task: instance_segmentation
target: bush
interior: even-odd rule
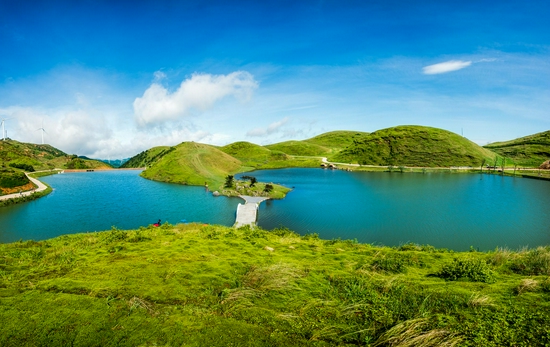
[[[453,263],[444,266],[436,275],[436,276],[447,280],[454,281],[462,279],[466,279],[475,282],[494,283],[495,281],[494,274],[485,261],[474,259],[465,259],[463,260],[455,258]]]
[[[28,172],[34,172],[35,170],[33,166],[31,165],[20,163],[10,163],[9,166],[12,167],[24,170]]]
[[[380,271],[392,273],[405,273],[407,269],[407,261],[404,257],[398,256],[384,256],[384,257],[373,260],[372,267],[374,271]]]
[[[542,247],[537,248],[537,249],[530,251],[525,255],[521,257],[514,260],[510,268],[515,272],[520,274],[527,275],[550,275],[550,250],[546,249]]]
[[[0,187],[8,188],[12,188],[22,186],[27,184],[30,182],[26,175],[22,172],[4,172],[0,173]]]

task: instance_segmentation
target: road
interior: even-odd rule
[[[6,200],[12,198],[17,198],[25,196],[29,196],[35,192],[39,192],[43,191],[47,189],[47,186],[45,185],[40,181],[39,180],[29,176],[26,172],[25,174],[29,179],[32,182],[37,186],[37,188],[31,191],[26,191],[24,192],[11,194],[0,196],[0,201],[2,200]]]

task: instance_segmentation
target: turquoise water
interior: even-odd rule
[[[259,181],[279,183],[295,188],[284,200],[264,202],[260,208],[258,225],[269,230],[280,226],[284,226],[301,233],[314,232],[326,239],[340,238],[393,246],[411,242],[458,250],[467,250],[472,246],[481,250],[489,250],[499,246],[515,249],[524,246],[550,245],[550,182],[493,175],[459,174],[408,174],[380,172],[347,172],[336,170],[306,169],[261,170],[248,174],[256,177]]]
[[[284,200],[266,201],[260,205],[258,225],[269,230],[281,226],[285,226],[301,234],[315,232],[325,239],[341,238],[394,246],[409,242],[466,251],[471,246],[481,250],[493,249],[498,246],[514,249],[524,246],[550,245],[550,182],[490,175],[460,174],[361,173],[316,169],[283,169],[259,171],[246,174],[256,176],[260,181],[279,183],[295,188]],[[0,243],[31,239],[40,240],[68,233],[107,230],[114,226],[121,229],[130,229],[155,223],[159,219],[175,224],[182,220],[231,226],[234,222],[237,204],[243,200],[237,198],[215,197],[203,187],[193,187],[149,181],[138,176],[139,171],[110,171],[87,173],[67,173],[42,178],[55,189],[50,195],[34,201],[0,209]]]
[[[188,221],[229,225],[234,223],[237,204],[243,201],[239,198],[215,197],[203,187],[193,187],[150,181],[139,177],[139,171],[126,170],[83,173],[67,173],[40,178],[54,189],[52,193],[42,198],[26,203],[0,209],[0,242],[8,242],[31,239],[38,240],[45,239],[68,233],[108,230],[115,226],[120,229],[130,229],[155,223],[160,219],[164,222],[175,224],[184,219]]]

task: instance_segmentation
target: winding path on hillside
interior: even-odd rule
[[[0,200],[5,200],[13,198],[17,198],[21,197],[28,196],[36,192],[40,192],[46,190],[48,187],[42,183],[42,182],[35,178],[29,176],[27,172],[25,174],[31,182],[37,186],[37,188],[30,191],[20,192],[22,193],[16,193],[0,196]]]

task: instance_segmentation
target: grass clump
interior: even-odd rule
[[[524,252],[517,257],[512,261],[511,268],[514,272],[525,275],[550,275],[550,247],[538,247],[537,249],[531,250]]]
[[[461,259],[455,258],[453,262],[444,266],[436,275],[436,276],[450,281],[467,280],[475,282],[494,283],[496,280],[493,272],[484,260],[478,259]]]

